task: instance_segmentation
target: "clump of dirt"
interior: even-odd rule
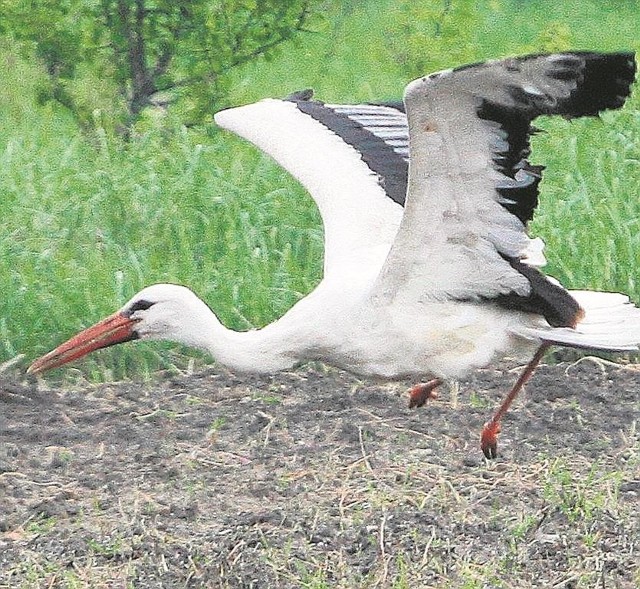
[[[0,587],[386,587],[595,587],[630,588],[640,586],[639,544],[640,534],[640,371],[631,365],[617,367],[599,360],[583,359],[575,363],[540,367],[521,398],[504,420],[497,461],[486,461],[478,447],[480,429],[517,375],[501,368],[481,371],[421,409],[407,409],[408,383],[378,386],[320,366],[266,378],[238,378],[207,368],[196,374],[167,377],[154,383],[123,382],[63,391],[5,374],[0,382]]]

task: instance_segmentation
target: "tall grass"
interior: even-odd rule
[[[0,363],[22,353],[31,359],[119,306],[145,284],[164,281],[188,284],[212,306],[226,325],[238,329],[261,326],[280,315],[319,280],[322,261],[322,228],[312,200],[285,172],[244,142],[212,128],[185,129],[166,116],[150,120],[128,144],[106,133],[84,136],[65,110],[36,102],[42,75],[37,64],[19,58],[9,45],[0,52],[0,198],[2,205],[0,236]],[[640,303],[640,292],[635,275],[639,260],[640,100],[636,94],[623,113],[607,113],[602,121],[544,122],[550,133],[535,138],[536,161],[547,164],[541,207],[532,229],[549,243],[550,271],[570,286],[616,289],[628,292]],[[267,96],[282,96],[300,88],[315,87],[317,96],[328,101],[352,101],[399,97],[408,77],[407,57],[400,54],[403,36],[416,33],[405,25],[408,2],[373,1],[328,4],[325,26],[285,47],[274,60],[256,62],[238,72],[229,103],[243,103]],[[638,9],[636,2],[551,2],[547,0],[507,0],[477,3],[476,28],[466,34],[473,59],[554,48],[639,49],[636,28]],[[56,376],[102,379],[141,376],[192,357],[170,345],[140,344],[106,350]],[[444,46],[426,61],[429,70],[450,65]]]
[[[601,120],[547,121],[544,125],[548,132],[534,139],[534,146],[541,155],[537,159],[546,165],[541,211],[531,227],[534,232],[544,237],[547,244],[549,264],[545,271],[558,277],[569,287],[620,291],[628,294],[640,304],[640,284],[638,272],[640,265],[640,101],[636,95],[623,113],[605,113]]]
[[[285,311],[318,280],[322,259],[322,235],[318,216],[309,199],[279,168],[238,141],[203,132],[190,132],[180,127],[150,131],[128,144],[98,136],[90,140],[75,130],[63,111],[36,108],[19,114],[20,134],[5,131],[6,144],[0,155],[0,178],[4,216],[0,241],[0,278],[3,292],[0,331],[4,360],[22,352],[31,357],[121,305],[142,286],[155,282],[188,283],[218,311],[223,322],[237,330],[262,325]],[[157,366],[156,353],[129,349],[103,353],[98,362],[87,361],[81,369],[95,378],[116,377]]]

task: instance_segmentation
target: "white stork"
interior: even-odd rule
[[[234,371],[268,373],[316,359],[363,376],[387,379],[433,379],[412,390],[411,405],[422,405],[440,382],[458,378],[505,355],[531,358],[524,372],[491,421],[482,430],[481,447],[487,457],[495,457],[501,417],[551,345],[610,351],[637,351],[640,343],[640,311],[622,294],[567,290],[535,268],[543,263],[542,241],[528,237],[527,226],[537,204],[542,168],[528,163],[531,123],[538,115],[595,116],[602,110],[622,107],[637,71],[633,53],[569,52],[492,61],[440,72],[412,81],[405,90],[404,103],[369,105],[331,105],[312,100],[310,91],[297,93],[284,100],[267,100],[217,113],[215,122],[256,144],[297,178],[309,190],[321,213],[325,234],[324,277],[317,287],[278,320],[261,329],[240,333],[225,328],[205,303],[183,285],[157,284],[141,290],[118,312],[87,329],[33,363],[28,371],[41,372],[81,357],[97,349],[133,339],[166,339],[209,351],[214,358]]]

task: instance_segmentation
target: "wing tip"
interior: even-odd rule
[[[584,116],[597,116],[601,111],[617,109],[622,107],[631,93],[633,84],[636,78],[637,68],[634,52],[597,53],[593,52],[573,53],[583,60],[583,72],[578,81],[576,89],[572,92],[564,107],[565,112],[557,113],[569,118]],[[563,71],[562,68],[551,73],[553,75]]]
[[[312,100],[314,96],[314,90],[311,88],[304,89],[292,92],[284,98],[285,101],[296,102],[302,101],[304,102]]]

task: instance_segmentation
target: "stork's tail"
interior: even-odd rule
[[[589,291],[568,291],[585,311],[584,317],[575,328],[563,327],[533,328],[524,328],[517,333],[529,338],[539,339],[547,343],[583,349],[620,352],[640,350],[640,310],[624,294]]]

